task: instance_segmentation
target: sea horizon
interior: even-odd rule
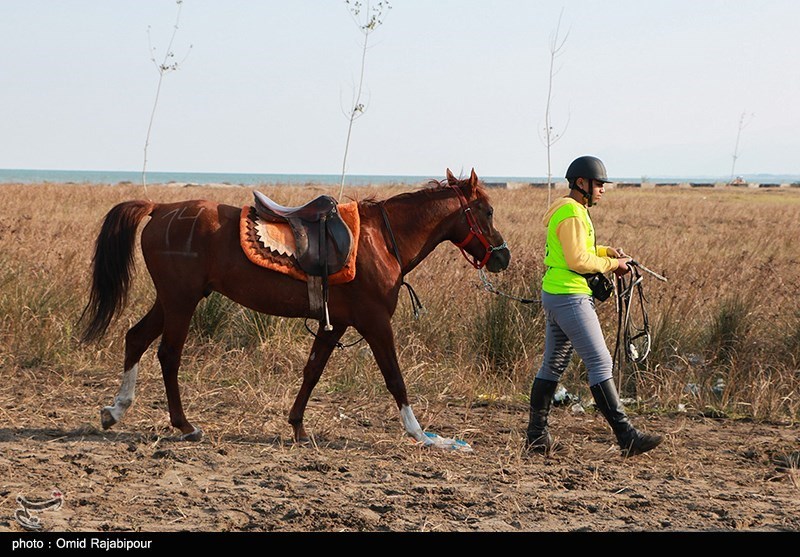
[[[261,173],[154,171],[146,174],[146,184],[183,184],[210,185],[214,184],[247,186],[258,185],[308,185],[312,184],[335,185],[341,183],[341,174]],[[66,183],[71,184],[136,184],[142,182],[142,171],[27,169],[0,169],[0,184]],[[367,175],[353,174],[345,176],[345,186],[392,185],[403,184],[412,185],[423,184],[443,177],[416,175]],[[728,182],[730,177],[715,175],[671,176],[611,177],[617,183],[641,182],[710,183]],[[739,174],[745,182],[768,183],[800,183],[800,174]],[[489,183],[547,183],[547,176],[480,176],[483,181]],[[554,183],[565,181],[559,175],[551,178]]]

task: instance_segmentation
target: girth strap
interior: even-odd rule
[[[319,318],[325,331],[332,330],[328,309],[328,276],[342,269],[349,257],[353,242],[351,232],[342,219],[337,209],[338,202],[330,196],[320,196],[301,207],[285,207],[276,203],[258,191],[254,191],[256,212],[261,216],[269,220],[288,222],[294,234],[297,251],[295,257],[299,266],[308,276],[309,305],[311,313]]]

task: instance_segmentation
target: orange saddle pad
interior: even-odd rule
[[[294,237],[290,224],[282,222],[273,222],[260,219],[253,206],[244,206],[241,213],[240,224],[240,243],[245,254],[252,263],[265,268],[288,275],[298,280],[307,281],[307,274],[298,267],[295,257],[296,249]],[[337,205],[340,215],[352,233],[353,241],[350,256],[342,269],[328,277],[329,284],[340,284],[354,280],[356,271],[356,257],[358,248],[360,228],[360,219],[357,202]]]

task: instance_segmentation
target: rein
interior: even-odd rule
[[[518,297],[501,291],[496,288],[487,277],[485,271],[482,269],[478,269],[479,275],[482,282],[482,286],[478,286],[478,288],[497,295],[525,304],[536,303],[540,303],[541,299],[524,298]]]
[[[405,276],[402,271],[403,265],[399,249],[386,212],[383,203],[379,203],[379,207],[381,211],[382,217],[390,238],[395,258],[396,258],[401,270],[401,277]],[[424,311],[424,307],[421,302],[418,296],[411,285],[403,279],[401,285],[402,286],[406,286],[409,294],[415,319],[419,319],[420,315]]]
[[[497,294],[509,297],[523,303],[531,303],[538,300],[527,300],[511,296],[496,290],[486,277],[483,268],[491,257],[492,252],[508,248],[507,241],[498,246],[492,246],[489,242],[473,214],[468,202],[462,191],[456,186],[448,183],[448,187],[455,190],[470,231],[462,242],[453,242],[459,249],[467,261],[480,272],[484,285],[484,289]],[[403,264],[397,243],[383,203],[378,203],[384,223],[389,235],[394,255],[400,266],[402,275]],[[406,287],[410,297],[415,318],[418,319],[424,308],[418,296],[410,284],[403,280],[401,285]],[[485,252],[484,256],[480,261],[466,252],[465,248],[473,238],[477,238],[484,248]]]
[[[645,360],[649,354],[651,346],[649,320],[645,305],[646,301],[642,287],[643,278],[637,267],[631,266],[630,278],[616,276],[616,306],[618,317],[618,327],[615,345],[614,360],[617,360],[620,348],[624,350],[625,360],[634,363],[639,363]],[[634,299],[635,304],[632,310]]]
[[[393,253],[400,266],[401,272],[401,276],[404,276],[402,271],[403,267],[402,260],[399,252],[399,248],[392,230],[383,202],[378,204],[386,228],[388,232],[392,247]],[[424,311],[424,307],[412,286],[403,279],[401,285],[407,287],[410,298],[415,319],[419,319],[420,315]],[[353,346],[364,340],[362,335],[358,340],[346,345],[340,342],[336,343],[337,348],[342,349]],[[309,326],[306,318],[304,325],[307,331],[316,338],[317,336]]]
[[[628,262],[631,272],[629,278],[616,276],[616,307],[618,316],[617,333],[613,362],[617,363],[617,369],[619,373],[619,388],[622,389],[622,375],[621,370],[624,354],[624,361],[636,364],[643,362],[650,353],[652,342],[649,319],[646,307],[647,300],[644,294],[642,286],[643,277],[639,270],[643,271],[666,283],[666,278],[648,269],[633,259]]]

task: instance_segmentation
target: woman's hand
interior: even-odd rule
[[[622,248],[618,248],[608,247],[607,250],[607,256],[609,257],[616,258],[627,257]]]
[[[627,256],[618,257],[619,267],[613,271],[615,275],[619,276],[623,276],[630,272],[630,268],[627,263],[633,259]]]

